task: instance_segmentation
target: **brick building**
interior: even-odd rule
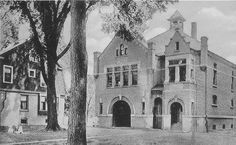
[[[143,128],[177,129],[184,131],[190,131],[193,125],[199,131],[213,130],[230,129],[234,128],[235,112],[235,83],[236,65],[230,62],[218,55],[208,50],[208,38],[204,36],[197,40],[197,25],[195,21],[191,23],[192,28],[190,36],[184,32],[184,25],[185,19],[177,10],[168,20],[170,23],[170,28],[166,32],[162,33],[147,41],[138,39],[128,42],[116,36],[112,40],[102,53],[98,52],[94,52],[94,58],[95,94],[96,114],[98,118],[98,125],[103,127],[120,126]]]
[[[46,85],[44,81],[40,70],[39,59],[35,54],[33,48],[33,44],[31,40],[27,40],[14,46],[10,46],[0,51],[0,115],[0,126],[4,126],[8,127],[22,125],[46,125],[47,117],[46,89]],[[61,127],[67,126],[67,121],[64,116],[64,100],[66,92],[62,70],[59,66],[57,70],[56,81],[57,94],[58,120]]]

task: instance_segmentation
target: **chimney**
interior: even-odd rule
[[[98,59],[101,54],[101,52],[96,52],[98,51],[94,52],[94,68],[93,73],[94,71],[94,76],[97,77],[99,72],[99,63]]]
[[[196,22],[192,22],[191,25],[191,37],[195,39],[197,39],[197,23]]]
[[[208,38],[206,36],[202,36],[201,39],[201,66],[207,67],[205,66],[207,66],[207,62],[208,50]]]

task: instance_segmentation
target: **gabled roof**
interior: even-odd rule
[[[184,23],[185,19],[180,13],[177,9],[175,12],[168,20],[169,21],[182,20]]]
[[[169,30],[154,37],[148,40],[148,44],[149,42],[153,42],[153,49],[155,50],[155,54],[161,56],[159,55],[164,55],[165,50],[165,46],[169,44],[170,40],[173,36],[176,31],[177,30],[171,29],[169,29]],[[194,49],[195,50],[200,50],[201,46],[200,41],[197,40],[193,38],[185,33],[181,31],[179,31],[181,35],[184,39],[186,42],[190,42],[190,48]]]
[[[26,40],[21,40],[17,42],[14,44],[10,44],[8,47],[4,48],[0,51],[0,56],[12,50],[13,50],[19,46],[30,40],[31,39],[24,39]]]

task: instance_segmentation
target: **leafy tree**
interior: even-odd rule
[[[108,33],[113,32],[118,36],[126,40],[131,41],[136,38],[137,39],[143,36],[139,35],[145,30],[145,23],[148,19],[152,18],[152,16],[157,10],[162,11],[166,10],[166,5],[173,2],[166,0],[125,0],[71,0],[71,36],[72,40],[71,57],[71,69],[72,73],[71,86],[71,101],[69,115],[68,142],[68,144],[75,145],[86,144],[86,94],[87,72],[87,68],[88,60],[86,48],[86,24],[89,13],[93,10],[97,8],[102,9],[103,6],[109,6],[114,9],[112,12],[103,14],[102,15],[104,22],[103,26],[103,30]]]
[[[47,125],[46,129],[55,131],[60,129],[57,118],[57,113],[56,106],[57,102],[56,95],[55,79],[56,71],[56,66],[58,61],[67,51],[70,47],[71,43],[66,46],[65,49],[58,53],[58,45],[61,37],[61,33],[66,19],[70,11],[70,2],[67,0],[63,1],[59,0],[55,1],[20,1],[14,0],[16,1],[7,1],[1,2],[1,6],[10,6],[10,12],[16,12],[21,14],[20,19],[22,23],[29,23],[31,32],[31,38],[33,42],[35,51],[38,56],[39,56],[40,60],[40,68],[42,72],[43,77],[47,86],[47,104],[48,108],[47,115]]]

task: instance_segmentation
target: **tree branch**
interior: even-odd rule
[[[36,46],[36,52],[39,54],[40,58],[43,58],[44,54],[43,56],[43,49],[42,49],[43,47],[40,42],[38,33],[36,29],[35,21],[34,21],[32,16],[27,6],[27,2],[26,1],[22,1],[21,3],[20,1],[20,7],[22,11],[22,13],[26,15],[28,17],[30,24],[31,30],[32,28],[33,36],[33,40],[35,41],[33,41]]]
[[[55,61],[57,61],[68,51],[71,46],[71,41],[72,43],[71,39],[70,41],[63,51],[57,56],[57,60]]]
[[[90,0],[88,6],[86,8],[86,13],[87,11],[91,6],[95,5],[98,1],[96,0]]]
[[[62,9],[57,18],[57,22],[60,22],[60,19],[63,17],[64,11],[68,11],[67,8],[68,10],[69,1],[67,0],[64,4]],[[69,9],[70,11],[70,7],[69,5]]]

